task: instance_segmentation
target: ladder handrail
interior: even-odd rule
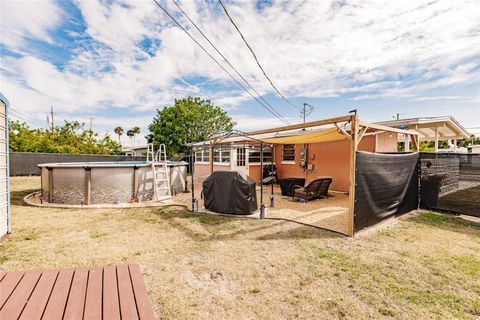
[[[149,144],[147,150],[147,162],[151,163],[153,177],[154,193],[154,200],[159,201],[161,197],[159,194],[159,181],[162,185],[162,189],[168,192],[164,196],[163,194],[163,199],[167,198],[171,198],[172,195],[170,183],[170,177],[167,165],[166,145],[160,144],[159,148],[155,153],[154,151],[153,144]],[[165,177],[158,180],[157,174],[161,174]],[[159,170],[156,169],[156,164],[160,166]]]
[[[149,143],[147,146],[147,157],[146,161],[149,162],[154,162],[155,158],[154,160],[155,153],[154,155],[154,148],[153,143]]]

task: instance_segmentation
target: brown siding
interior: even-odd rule
[[[349,188],[349,150],[350,140],[336,141],[322,143],[318,143],[309,145],[309,163],[314,165],[314,171],[305,171],[299,166],[300,152],[304,144],[296,144],[296,155],[295,164],[281,164],[281,146],[279,146],[275,155],[275,160],[277,164],[279,179],[290,177],[305,177],[308,181],[320,176],[330,176],[334,179],[330,189],[339,191],[348,192]],[[375,148],[375,139],[371,136],[363,138],[359,145],[359,150],[373,152]]]

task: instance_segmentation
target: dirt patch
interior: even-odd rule
[[[106,209],[84,210],[36,208],[22,205],[14,200],[12,207],[13,233],[0,244],[0,268],[6,271],[42,268],[106,265],[127,262],[137,263],[141,266],[152,303],[157,314],[166,319],[389,319],[476,319],[480,311],[480,229],[476,223],[461,218],[425,212],[419,212],[405,216],[383,229],[357,237],[351,238],[285,221],[240,219],[192,213],[172,208],[158,209]],[[12,193],[21,194],[39,187],[39,178],[13,178]]]

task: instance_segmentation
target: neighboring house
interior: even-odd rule
[[[470,137],[471,135],[457,120],[450,116],[443,117],[426,117],[414,118],[377,122],[379,124],[395,128],[408,129],[416,131],[420,141],[434,141],[435,152],[443,151],[454,152],[465,152],[465,150],[459,149],[457,146],[457,142]],[[404,142],[406,145],[405,150],[409,150],[410,138],[403,135],[398,135],[398,142]],[[449,141],[450,149],[440,149],[439,145],[439,141]]]
[[[141,145],[132,148],[128,147],[123,147],[121,153],[122,155],[131,156],[146,156],[147,152],[147,145]]]

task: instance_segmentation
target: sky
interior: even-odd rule
[[[388,121],[398,114],[401,118],[451,115],[472,133],[480,134],[480,2],[476,0],[421,0],[383,1],[379,0],[247,1],[224,1],[226,8],[254,51],[259,61],[274,84],[291,103],[299,107],[306,103],[315,106],[307,121],[343,115],[356,108],[360,118],[366,121]],[[102,134],[112,134],[117,125],[128,129],[138,125],[142,133],[135,144],[143,144],[151,121],[157,110],[173,104],[175,98],[198,96],[208,99],[228,112],[241,131],[284,125],[281,121],[266,110],[240,87],[217,65],[152,1],[89,0],[85,1],[2,1],[0,5],[0,90],[11,103],[11,118],[28,122],[33,127],[48,127],[46,115],[53,106],[56,123],[78,119]],[[291,124],[302,122],[299,110],[280,98],[261,72],[248,49],[216,0],[202,1],[177,1],[178,4],[259,94]],[[186,18],[172,0],[158,0],[180,23],[196,39],[233,74],[227,65]],[[123,143],[130,144],[124,134]]]

